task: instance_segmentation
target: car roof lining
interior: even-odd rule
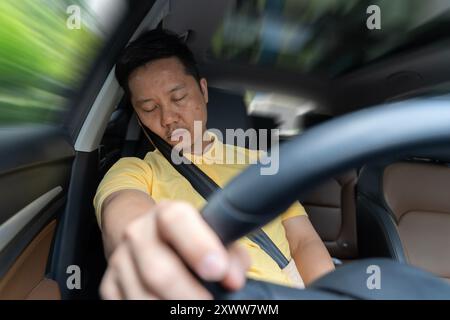
[[[215,31],[219,26],[223,18],[227,11],[227,8],[233,5],[234,1],[220,0],[211,1],[209,0],[192,0],[188,1],[182,0],[170,0],[170,9],[169,14],[163,19],[163,27],[173,31],[179,34],[182,34],[189,30],[192,32],[188,40],[188,45],[199,61],[203,61],[207,50],[210,46],[210,41]]]

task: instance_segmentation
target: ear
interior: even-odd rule
[[[200,83],[200,87],[206,104],[207,102],[208,104],[208,95],[207,80],[205,78],[201,78]]]

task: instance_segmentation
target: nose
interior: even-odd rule
[[[177,122],[178,118],[178,115],[174,109],[173,111],[173,108],[169,106],[170,107],[162,108],[161,109],[161,126],[163,127],[167,127],[171,125],[172,123]]]

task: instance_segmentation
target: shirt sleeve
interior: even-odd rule
[[[297,201],[291,205],[291,207],[281,215],[281,220],[284,221],[288,219],[293,217],[307,215],[307,214],[303,206]]]
[[[150,195],[152,188],[152,171],[150,166],[148,163],[141,159],[133,157],[126,157],[119,160],[108,170],[98,187],[93,202],[98,225],[101,226],[101,215],[102,205],[105,199],[114,192],[127,189],[140,190]]]

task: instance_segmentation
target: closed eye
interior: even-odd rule
[[[179,98],[174,98],[173,101],[178,102],[184,99],[187,95],[186,93],[185,95]]]
[[[156,108],[156,106],[151,107],[153,108],[145,109],[141,109],[146,113],[148,113],[153,112]]]

